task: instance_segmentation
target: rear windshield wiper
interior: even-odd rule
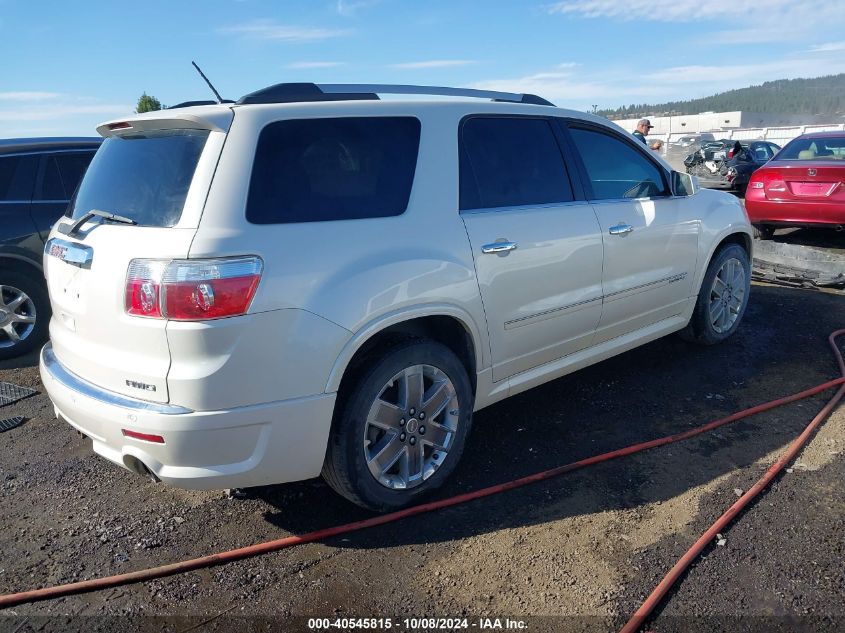
[[[69,236],[73,236],[77,235],[82,226],[89,220],[94,217],[101,217],[104,221],[130,225],[138,225],[137,221],[127,217],[96,209],[92,209],[83,215],[71,225],[63,224],[59,225],[58,230],[59,232]]]

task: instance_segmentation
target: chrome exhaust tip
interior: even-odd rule
[[[147,477],[154,483],[159,483],[160,479],[140,460],[133,456],[129,455],[124,457],[124,465],[128,470]]]

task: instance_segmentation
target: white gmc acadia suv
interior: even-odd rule
[[[49,342],[41,353],[41,374],[58,416],[91,438],[95,452],[126,468],[178,486],[198,489],[248,487],[323,476],[334,489],[357,504],[382,512],[405,505],[442,484],[459,462],[475,410],[678,330],[708,345],[731,336],[742,318],[749,297],[751,228],[740,202],[728,194],[700,189],[691,177],[673,171],[636,139],[603,118],[555,107],[537,96],[416,86],[278,84],[230,103],[180,107],[104,124],[97,129],[105,138],[66,213],[52,231],[43,259],[53,311]],[[440,95],[439,99],[413,97],[378,99],[388,93]]]

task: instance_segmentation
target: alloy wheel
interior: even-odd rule
[[[719,334],[729,331],[736,321],[740,314],[746,297],[746,274],[742,262],[735,258],[729,258],[723,264],[715,276],[710,294],[709,314],[712,327]]]
[[[35,304],[27,294],[14,286],[6,285],[0,285],[0,348],[10,348],[19,344],[30,336],[35,328],[36,316]]]
[[[363,446],[365,460],[372,476],[385,487],[397,490],[414,488],[432,476],[443,463],[455,440],[460,413],[455,387],[446,374],[434,366],[422,364],[408,367],[395,375],[384,386],[370,408],[364,429]]]

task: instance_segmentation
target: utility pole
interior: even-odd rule
[[[597,110],[597,104],[593,104],[592,106],[593,110],[592,113],[595,114],[596,114]]]

